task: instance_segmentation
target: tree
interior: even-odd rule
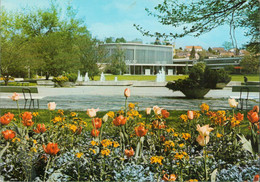
[[[111,61],[107,68],[107,70],[109,70],[112,74],[116,75],[120,75],[124,73],[125,73],[126,69],[126,64],[124,60],[124,54],[125,54],[124,50],[121,49],[120,46],[116,46],[118,47],[114,50],[114,52],[111,56]]]
[[[208,52],[213,53],[213,51],[211,47],[209,47],[208,50]]]
[[[233,48],[232,43],[227,41],[226,41],[221,45],[223,46],[225,50],[231,50],[229,49]]]
[[[161,45],[161,42],[159,38],[157,37],[154,43],[154,45]]]
[[[105,39],[105,42],[108,43],[114,43],[115,41],[114,42],[114,37],[109,37]]]
[[[191,51],[190,54],[189,59],[192,60],[190,59],[195,59],[195,56],[196,52],[194,46],[193,46]]]
[[[259,60],[259,56],[254,55],[250,54],[252,55],[248,55],[243,58],[240,64],[242,67],[242,72],[246,74],[256,74],[259,70],[259,65],[260,67]]]
[[[219,26],[226,24],[230,25],[230,35],[232,42],[234,46],[232,46],[237,48],[235,38],[235,28],[238,27],[247,28],[246,36],[252,36],[251,42],[257,42],[259,35],[259,21],[260,17],[259,12],[259,4],[258,0],[211,0],[203,1],[205,0],[192,1],[188,2],[175,0],[176,1],[168,0],[164,0],[163,2],[154,7],[154,11],[147,9],[148,14],[157,18],[159,22],[163,25],[169,25],[177,28],[181,27],[183,32],[174,34],[172,33],[151,33],[139,25],[134,25],[139,31],[145,35],[157,37],[161,37],[180,38],[189,35],[196,37],[208,32]]]
[[[18,14],[9,13],[4,10],[1,11],[0,40],[1,38],[0,45],[1,46],[0,53],[1,61],[0,72],[1,76],[3,76],[5,83],[6,86],[11,77],[17,76],[21,77],[25,77],[25,76],[29,67],[29,63],[27,59],[26,60],[26,55],[25,51],[27,47],[28,46],[26,37],[20,33],[20,26],[19,21],[20,23],[21,18],[20,14],[16,13]]]
[[[89,38],[90,37],[83,36],[78,38],[79,40],[78,39],[79,54],[81,66],[79,68],[82,74],[85,75],[87,71],[87,73],[91,80],[94,80],[94,76],[98,75],[100,66],[98,66],[98,62],[99,63],[105,62],[107,55],[107,50],[106,50],[101,46],[98,45],[98,40]]]
[[[126,43],[126,40],[122,37],[120,38],[116,38],[115,44],[116,43]]]

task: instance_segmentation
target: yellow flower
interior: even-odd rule
[[[131,103],[130,102],[128,106],[130,110],[135,108],[135,104]]]
[[[200,117],[200,113],[198,111],[194,111],[194,119],[198,119]]]
[[[113,142],[113,147],[116,148],[119,146],[119,143],[116,141]]]
[[[110,154],[110,150],[106,148],[106,149],[101,150],[101,153],[104,157],[104,155],[108,156]]]
[[[73,117],[75,117],[77,114],[78,113],[72,112],[69,114]]]
[[[110,118],[114,118],[115,115],[113,111],[109,111],[107,114]]]
[[[58,114],[62,115],[63,116],[64,115],[64,111],[62,110],[58,110]]]
[[[182,143],[178,145],[180,146],[178,147],[182,147],[180,148],[184,147],[184,143]]]
[[[77,126],[75,125],[70,125],[69,129],[74,132],[76,132],[77,128]]]
[[[181,159],[185,156],[184,155],[180,153],[176,153],[178,154],[175,154],[174,158],[175,156],[175,159]]]
[[[155,163],[159,163],[158,164],[162,165],[162,160],[165,158],[161,156],[152,156],[150,160],[151,160],[151,164]]]
[[[91,142],[92,147],[93,146],[98,145],[98,142],[97,142],[93,140]]]
[[[34,142],[32,143],[37,144],[37,141],[35,140],[32,141]]]
[[[240,121],[238,119],[237,121],[235,117],[234,116],[231,120],[231,127],[234,127],[239,125],[240,123]]]
[[[174,133],[173,136],[178,137],[178,133]]]
[[[36,153],[37,152],[36,148],[33,147],[29,150]]]
[[[202,112],[205,113],[206,110],[206,112],[209,111],[209,106],[205,103],[203,103],[200,107]]]
[[[77,153],[75,154],[77,158],[81,158],[83,155],[83,153]]]
[[[189,117],[185,114],[183,114],[179,117],[185,122],[187,122],[188,118]]]
[[[174,133],[174,129],[173,128],[169,128],[165,130],[169,133],[172,132]]]
[[[36,117],[40,114],[38,112],[34,112],[31,114],[35,117]]]
[[[89,150],[93,152],[93,154],[96,154],[96,151],[94,149],[90,148]]]
[[[106,139],[105,139],[101,141],[101,143],[103,147],[107,147],[113,144],[112,143],[110,140]]]
[[[61,122],[62,120],[63,119],[59,116],[55,117],[54,116],[53,123]]]
[[[12,139],[12,142],[16,142],[16,141],[20,142],[21,140],[18,138],[16,137]]]
[[[219,138],[223,136],[222,134],[218,133],[217,134],[217,138]]]
[[[118,115],[123,115],[125,113],[123,112],[125,111],[121,110],[117,112],[120,114]]]
[[[187,182],[198,182],[198,180],[196,179],[191,179]]]
[[[138,126],[145,126],[145,124],[141,122],[137,123]]]
[[[189,133],[188,133],[182,133],[182,138],[185,138],[183,139],[187,140],[192,137],[191,136]]]

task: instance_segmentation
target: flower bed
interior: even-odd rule
[[[182,114],[176,122],[180,122],[179,127],[174,128],[168,125],[166,121],[170,114],[168,111],[157,106],[145,109],[145,114],[141,115],[138,109],[138,104],[128,103],[127,98],[131,96],[129,88],[125,93],[125,106],[117,112],[108,112],[101,118],[96,117],[98,109],[87,109],[86,115],[91,119],[91,123],[81,118],[75,112],[65,115],[62,110],[55,111],[56,103],[48,103],[49,119],[53,124],[48,126],[43,123],[39,123],[40,117],[37,113],[26,112],[20,113],[18,118],[11,113],[5,113],[0,119],[1,125],[0,150],[0,179],[18,181],[120,181],[153,181],[157,180],[172,181],[243,181],[256,179],[259,168],[256,144],[259,131],[259,109],[256,105],[246,116],[234,110],[238,103],[233,100],[229,100],[231,110],[225,111],[211,111],[207,104],[202,104],[199,111],[187,111],[187,114]],[[18,103],[19,97],[15,93],[12,99]],[[87,126],[91,125],[91,131],[87,131]]]

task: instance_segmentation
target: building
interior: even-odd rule
[[[108,43],[110,44],[106,44],[100,45],[105,47],[108,51],[108,56],[111,56],[115,50],[115,49],[119,48],[123,50],[124,50],[124,59],[128,68],[127,74],[128,73],[129,74],[136,75],[134,74],[143,75],[154,75],[158,73],[162,69],[164,69],[165,73],[169,75],[173,75],[174,73],[173,58],[173,48],[171,44],[171,46],[159,45],[153,45],[133,43]]]
[[[195,51],[198,52],[203,50],[204,49],[200,46],[186,46],[185,49],[185,50],[190,52],[192,49],[194,47]]]

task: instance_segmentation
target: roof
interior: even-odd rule
[[[169,45],[159,45],[147,44],[133,43],[104,43],[106,44],[102,44],[100,45],[107,46],[114,46],[118,45],[125,46],[145,46],[150,47],[148,46],[153,47],[160,47],[169,48],[173,48],[171,44],[171,46]]]
[[[202,49],[202,47],[200,46],[187,46],[184,48],[188,49],[192,49],[194,47],[196,49]]]

